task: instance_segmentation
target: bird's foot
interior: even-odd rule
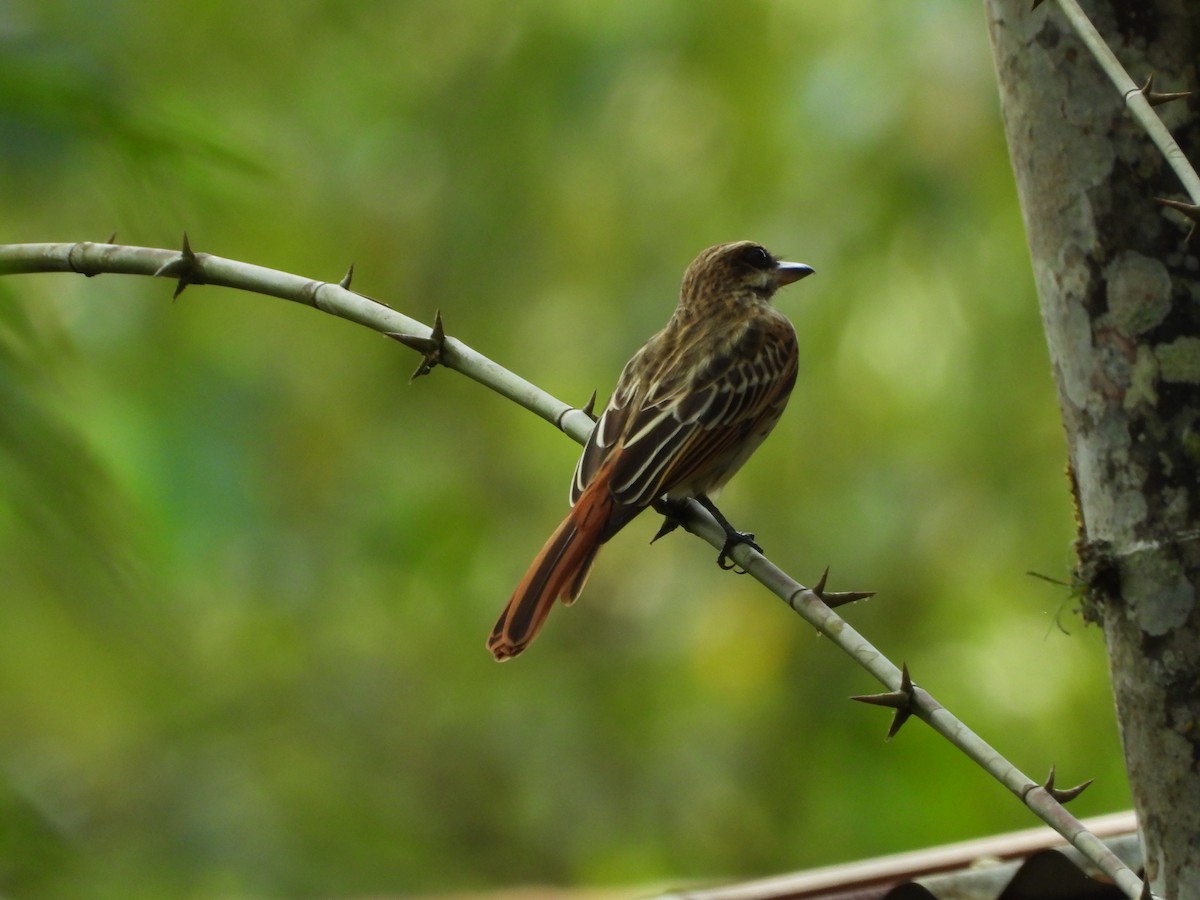
[[[756,542],[754,533],[737,531],[706,495],[699,495],[696,499],[714,518],[724,531],[725,535],[725,541],[717,559],[718,566],[724,570],[735,570],[739,574],[745,574],[746,569],[738,569],[738,564],[730,559],[730,555],[734,548],[742,544],[748,545],[759,553],[763,552],[762,547]]]
[[[739,574],[746,574],[746,570],[739,568],[737,563],[729,558],[732,551],[736,546],[743,544],[747,545],[762,554],[762,548],[755,540],[755,534],[746,532],[739,532],[732,529],[726,532],[726,539],[717,559],[717,565],[724,570],[734,570]]]
[[[746,544],[759,553],[763,552],[762,548],[756,541],[753,533],[739,531],[733,527],[711,500],[704,494],[695,497],[697,502],[712,515],[725,534],[725,540],[717,559],[718,566],[724,570],[735,570],[740,574],[745,574],[745,570],[738,568],[738,562],[731,560],[731,554],[738,545]],[[661,498],[653,504],[653,508],[664,517],[662,524],[652,540],[651,544],[682,526],[686,501]]]

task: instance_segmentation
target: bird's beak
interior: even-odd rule
[[[806,264],[782,261],[777,264],[777,270],[780,286],[793,283],[814,273],[814,269]]]

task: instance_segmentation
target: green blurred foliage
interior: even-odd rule
[[[621,885],[727,878],[819,865],[1034,824],[1020,805],[917,723],[885,745],[886,715],[845,701],[877,686],[754,582],[717,571],[710,548],[679,534],[648,549],[657,522],[639,519],[607,548],[580,604],[557,613],[527,656],[497,667],[482,642],[517,578],[561,515],[576,448],[551,427],[448,372],[408,385],[412,353],[359,327],[277,301],[197,286],[170,303],[170,285],[126,277],[25,276],[0,283],[0,892],[14,896],[318,896],[480,889],[530,883]],[[804,361],[799,388],[779,430],[721,498],[724,510],[802,581],[832,565],[832,588],[879,590],[845,615],[1030,775],[1099,780],[1074,811],[1100,813],[1128,803],[1100,635],[1079,622],[1070,593],[1025,573],[1067,577],[1073,533],[1057,410],[1001,128],[981,9],[955,0],[612,4],[593,0],[193,3],[0,1],[0,242],[104,240],[173,247],[185,228],[198,249],[333,281],[354,261],[357,288],[427,322],[440,307],[451,333],[569,401],[608,391],[625,359],[668,316],[682,269],[707,244],[750,236],[819,272],[778,299],[801,330]]]

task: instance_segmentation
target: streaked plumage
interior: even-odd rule
[[[778,288],[812,273],[807,265],[779,262],[758,244],[746,241],[717,245],[702,252],[685,272],[679,303],[667,325],[629,360],[579,459],[571,489],[571,511],[540,552],[515,591],[487,641],[489,649],[501,661],[520,653],[535,637],[556,599],[570,604],[579,595],[600,546],[648,506],[661,498],[676,500],[711,495],[721,488],[769,434],[781,415],[796,378],[798,355],[795,331],[788,319],[768,302]]]

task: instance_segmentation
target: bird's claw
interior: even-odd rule
[[[717,558],[717,565],[724,570],[735,570],[737,574],[746,574],[746,569],[738,569],[738,564],[729,558],[732,551],[737,545],[746,544],[759,553],[763,552],[762,547],[756,543],[754,533],[739,532],[731,529],[726,534],[725,542]]]

